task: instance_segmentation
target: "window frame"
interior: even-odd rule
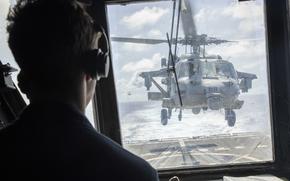
[[[268,64],[268,78],[270,89],[270,99],[272,123],[272,138],[274,150],[273,155],[275,160],[270,163],[244,164],[240,164],[228,166],[204,167],[200,168],[180,169],[174,169],[158,171],[161,180],[166,180],[175,175],[179,176],[183,180],[200,179],[198,180],[218,179],[225,175],[238,176],[244,176],[262,174],[271,174],[287,178],[290,172],[290,154],[288,154],[290,143],[289,137],[290,117],[290,105],[288,101],[290,98],[290,62],[288,62],[290,55],[289,47],[288,20],[287,16],[288,12],[288,0],[282,0],[276,1],[268,0],[264,0],[265,4],[265,12],[266,35]],[[115,84],[114,79],[112,61],[110,67],[109,77],[98,82],[93,103],[94,107],[96,128],[103,134],[109,137],[122,146],[122,143]],[[108,32],[107,10],[105,5],[114,4],[124,4],[124,0],[106,2],[102,0],[100,1],[93,1],[91,8],[91,15],[95,18],[101,19],[101,24],[105,27],[105,31]],[[145,1],[150,3],[150,0]]]

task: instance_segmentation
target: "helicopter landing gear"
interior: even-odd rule
[[[236,116],[235,112],[231,109],[225,109],[225,121],[226,119],[229,127],[233,127],[235,125],[236,121]]]
[[[167,125],[168,121],[168,114],[167,109],[161,109],[161,124],[163,125]]]
[[[170,119],[172,115],[172,109],[169,108],[168,111],[168,119]]]
[[[182,119],[182,110],[180,109],[178,116],[178,120],[181,121]]]
[[[192,113],[195,114],[199,114],[201,110],[201,108],[192,108]]]

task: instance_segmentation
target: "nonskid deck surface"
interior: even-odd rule
[[[272,161],[273,159],[272,152],[273,152],[271,140],[271,137],[266,135],[255,133],[238,133],[240,134],[226,135],[217,135],[206,137],[182,138],[162,140],[139,141],[128,143],[123,143],[127,149],[147,160],[152,166],[159,169],[196,167],[220,165],[225,165],[247,163],[256,163]]]

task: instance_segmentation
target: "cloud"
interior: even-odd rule
[[[151,48],[151,46],[147,44],[143,44],[129,43],[123,43],[122,48],[124,51],[135,52],[141,52],[146,51]]]
[[[238,3],[232,4],[232,5],[225,8],[222,13],[223,14],[227,16],[232,16],[233,18],[244,19],[260,18],[263,17],[263,8],[261,8],[261,6],[254,3],[255,2],[252,2],[248,3]]]
[[[263,9],[260,4],[259,6],[253,2],[249,2],[251,3],[239,3],[231,5],[224,9],[222,13],[223,15],[231,17],[235,19],[240,19],[239,29],[243,31],[248,32],[254,31],[258,28],[263,28],[264,26],[263,19],[264,21],[263,14],[264,16]]]
[[[266,48],[265,47],[265,41],[246,41],[248,40],[244,41],[240,40],[242,41],[232,43],[224,44],[217,46],[212,46],[207,49],[207,53],[212,54],[219,54],[226,57],[238,57],[245,58],[256,57],[260,57],[265,55]]]
[[[199,23],[204,23],[204,21],[216,20],[218,17],[218,15],[219,11],[207,8],[204,8],[200,9],[198,13],[195,15],[194,16],[195,21]]]
[[[8,23],[6,19],[10,5],[9,1],[7,0],[0,0],[0,56],[1,56],[0,58],[3,64],[9,62],[12,66],[17,67],[17,66],[11,53],[7,43],[8,35],[6,29],[7,23]],[[14,76],[15,74],[15,73],[11,75]]]
[[[133,29],[135,28],[139,29],[142,28],[147,25],[153,25],[159,21],[161,17],[168,13],[169,13],[169,9],[165,9],[157,7],[151,7],[153,8],[145,7],[141,10],[136,12],[129,16],[126,16],[122,18],[121,22],[126,24],[129,28]]]
[[[0,14],[2,20],[2,17],[6,17],[6,15],[7,15],[10,4],[9,1],[5,0],[1,1],[0,2],[0,11],[1,9]]]
[[[144,79],[141,77],[140,77],[138,72],[134,72],[136,73],[133,73],[131,79],[129,78],[125,78],[117,79],[116,84],[117,90],[118,100],[122,102],[125,101],[131,101],[142,100],[147,99],[147,97],[143,95],[146,95],[146,89],[144,86]]]
[[[157,29],[153,29],[148,32],[148,37],[153,38],[159,38],[163,36],[161,35],[163,35],[161,31]]]
[[[144,58],[138,61],[130,62],[124,65],[121,70],[127,73],[131,73],[144,71],[157,69],[159,64],[160,64],[161,57],[160,53],[155,53],[151,59]]]
[[[9,1],[5,1],[7,0],[3,1],[0,1],[0,31],[1,35],[0,36],[6,35],[6,28],[7,22],[6,17],[9,9],[10,3],[9,5]]]
[[[233,3],[227,6],[223,7],[215,8],[211,7],[207,7],[200,9],[194,17],[197,24],[197,28],[199,33],[206,33],[212,36],[218,35],[224,37],[252,37],[264,31],[264,19],[263,6],[254,2],[250,2],[248,3]]]

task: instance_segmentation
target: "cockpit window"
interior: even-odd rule
[[[219,78],[220,77],[230,78],[237,79],[237,75],[235,70],[232,64],[228,63],[221,63],[218,61],[211,62],[205,61],[201,62],[200,62],[202,69],[202,73],[203,77]]]
[[[216,69],[217,75],[223,76],[224,77],[236,79],[237,77],[236,71],[234,69],[233,65],[229,63],[217,63],[216,65]]]
[[[204,77],[216,77],[217,75],[216,68],[216,64],[214,62],[210,62],[204,61],[206,62],[201,62],[202,68],[202,73]]]
[[[13,1],[2,1],[0,4],[1,4],[0,9],[0,60],[3,64],[7,64],[8,63],[13,67],[17,69],[18,69],[18,71],[11,74],[12,78],[13,81],[16,87],[18,86],[17,75],[19,73],[19,68],[11,52],[7,41],[8,39],[8,35],[6,30],[7,22],[7,15],[11,4],[15,4],[16,3],[12,0]],[[29,101],[26,97],[25,95],[20,92],[20,93],[27,104],[29,103]]]
[[[193,62],[189,61],[188,62],[184,62],[184,63],[177,64],[178,74],[178,78],[186,77],[190,78],[195,75],[196,75],[197,71],[197,64],[196,66]]]
[[[273,151],[269,93],[264,18],[264,0],[259,0],[243,2],[224,0],[183,0],[178,36],[176,38],[179,1],[144,2],[140,3],[123,5],[107,5],[108,15],[113,61],[112,59],[117,96],[123,147],[145,159],[154,167],[160,170],[224,166],[229,165],[251,164],[273,162]],[[169,52],[167,34],[171,40],[171,30],[174,2],[176,2],[174,26],[171,43],[172,51],[179,58],[175,58],[177,79],[179,87],[180,98],[177,89],[177,84],[171,63],[168,59]]]

